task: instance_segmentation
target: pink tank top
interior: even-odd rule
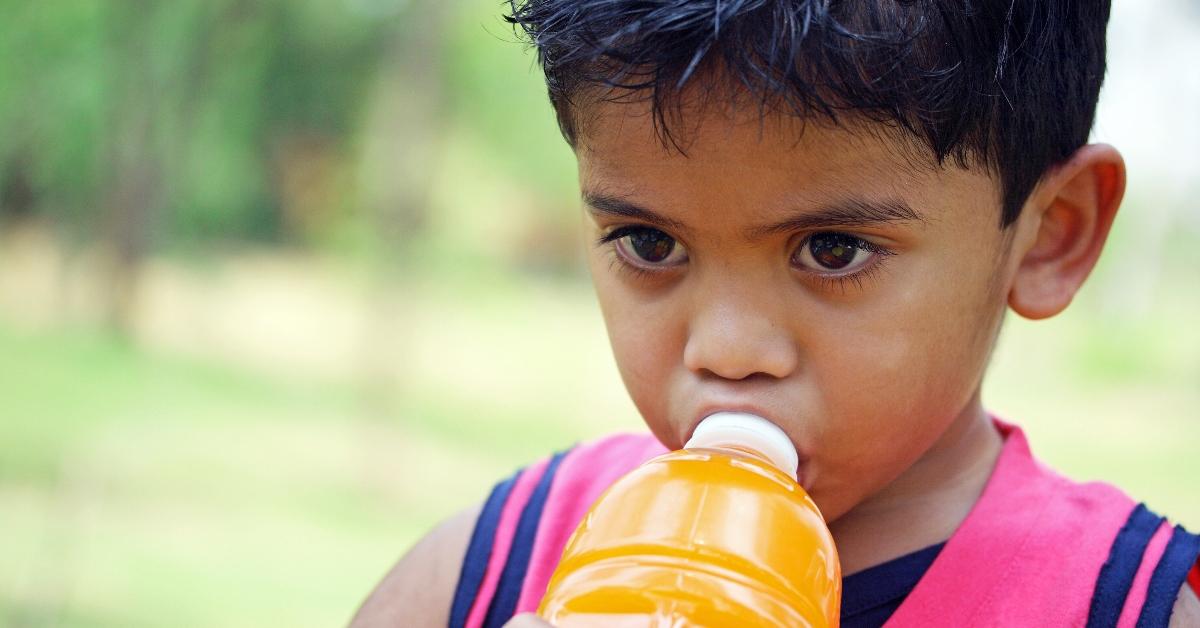
[[[1168,523],[1109,484],[1071,482],[1034,459],[1019,427],[995,420],[1004,440],[1003,451],[979,500],[886,626],[1166,626],[1177,595],[1200,553],[1200,537]],[[496,486],[482,510],[464,560],[450,615],[451,627],[499,627],[515,614],[535,611],[569,537],[595,499],[618,478],[645,461],[666,451],[652,436],[621,434],[582,445],[534,464]]]

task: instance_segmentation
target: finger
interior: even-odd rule
[[[505,624],[504,628],[553,628],[553,626],[535,615],[527,613],[515,616],[509,622]]]

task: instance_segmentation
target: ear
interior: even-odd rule
[[[1008,295],[1009,306],[1021,316],[1032,319],[1049,318],[1065,309],[1092,270],[1104,245],[1124,193],[1126,174],[1124,161],[1117,149],[1105,144],[1092,144],[1081,147],[1067,160],[1048,171],[1039,182],[1023,209],[1020,231],[1029,235],[1016,239],[1020,261]]]

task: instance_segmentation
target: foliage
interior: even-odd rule
[[[2,204],[8,212],[50,214],[82,235],[103,225],[113,204],[147,203],[151,240],[161,244],[180,238],[279,239],[283,234],[283,166],[300,150],[325,151],[334,162],[347,160],[364,99],[388,38],[403,17],[350,10],[350,4],[305,0],[183,0],[150,2],[79,0],[46,3],[23,0],[10,3],[0,30],[0,126],[11,131],[0,135],[0,177],[9,193]]]

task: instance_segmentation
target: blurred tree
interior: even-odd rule
[[[162,209],[164,166],[159,149],[160,108],[164,94],[151,51],[155,11],[154,3],[143,0],[114,0],[109,6],[114,67],[112,79],[117,96],[109,110],[108,140],[104,146],[108,183],[105,193],[105,213],[103,237],[109,245],[108,284],[106,310],[110,326],[124,333],[132,328],[137,286],[136,279],[142,260],[148,251],[151,226]]]
[[[7,0],[0,32],[0,171],[0,182],[24,187],[34,212],[81,228],[81,235],[100,235],[96,200],[133,195],[156,208],[122,206],[127,221],[143,223],[147,241],[160,246],[178,239],[283,239],[303,236],[305,218],[290,218],[285,203],[309,204],[294,188],[292,168],[312,174],[312,154],[329,154],[322,159],[346,162],[366,92],[397,22],[391,16],[351,10],[351,3],[314,0],[63,0],[49,4],[25,0]],[[132,220],[145,211],[161,213],[160,220]]]
[[[319,238],[349,207],[346,181],[362,107],[385,46],[398,30],[393,14],[355,10],[355,3],[300,0],[61,0],[51,3],[7,0],[0,30],[0,190],[0,216],[38,217],[73,240],[101,244],[109,260],[108,313],[116,329],[128,328],[134,307],[139,263],[149,252],[183,243],[239,240],[308,243]]]
[[[371,224],[376,265],[362,340],[362,378],[366,402],[382,413],[390,409],[382,406],[394,401],[399,365],[405,364],[402,320],[405,292],[397,283],[404,273],[409,253],[408,244],[422,235],[429,225],[432,189],[445,136],[447,87],[444,83],[443,56],[445,21],[456,1],[410,3],[399,15],[398,26],[390,35],[382,71],[377,74],[364,124],[359,166],[358,199]]]
[[[28,148],[15,148],[6,168],[2,172],[3,178],[0,182],[0,221],[11,218],[24,219],[33,213],[35,199],[31,178],[30,163],[31,159]]]
[[[101,134],[106,125],[103,103],[110,92],[107,67],[111,67],[105,34],[107,4],[93,0],[64,0],[52,3],[11,0],[3,3],[5,19],[0,22],[0,132],[0,180],[8,191],[20,189],[21,213],[53,215],[82,232],[94,227],[94,206],[101,177]],[[0,212],[13,213],[15,199],[6,192]]]

